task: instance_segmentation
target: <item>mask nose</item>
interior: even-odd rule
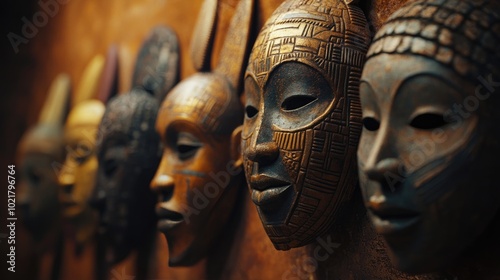
[[[244,156],[260,166],[264,166],[269,165],[276,161],[279,155],[279,148],[276,143],[273,139],[273,132],[269,120],[269,116],[265,112],[259,113],[259,115],[255,125],[255,129],[253,134],[250,140],[249,144],[244,152]]]
[[[371,180],[380,181],[378,182],[385,180],[386,176],[390,174],[394,174],[398,173],[399,168],[400,164],[398,159],[394,158],[388,158],[380,161],[373,167],[366,170],[365,172],[369,179]]]
[[[151,189],[158,197],[158,202],[165,202],[171,199],[173,195],[174,189],[174,178],[169,175],[168,168],[168,163],[165,157],[163,157],[158,168],[156,173],[152,180],[150,185]]]
[[[170,176],[165,174],[158,174],[153,180],[151,186],[152,190],[158,195],[158,198],[159,202],[165,202],[171,199],[173,194],[174,188],[174,182],[173,177]]]
[[[59,174],[58,179],[59,184],[61,188],[61,193],[60,191],[61,196],[66,197],[71,196],[73,192],[74,188],[75,180],[75,176],[73,168],[69,167],[68,164],[65,163]]]
[[[397,191],[400,187],[402,182],[402,178],[404,177],[405,169],[399,159],[395,158],[386,158],[379,161],[375,166],[367,168],[364,172],[369,179],[377,182],[381,184],[383,190],[393,192]]]
[[[366,159],[358,159],[363,161],[364,160],[365,164],[362,170],[368,179],[380,183],[381,191],[385,193],[386,191],[395,192],[401,186],[402,180],[406,175],[406,171],[403,163],[399,157],[399,152],[397,146],[397,135],[395,131],[388,129],[387,124],[382,128],[381,128],[373,144],[368,144],[372,147],[366,147],[369,153]]]
[[[30,211],[30,205],[31,201],[30,197],[27,193],[27,191],[22,191],[21,194],[17,200],[17,208],[18,206],[23,216],[26,217],[29,215]],[[25,187],[24,185],[23,188]]]
[[[16,201],[18,206],[23,208],[27,208],[31,202],[31,196],[27,188],[28,188],[28,185],[23,181],[21,181],[21,183],[19,185],[20,192],[19,193]]]
[[[268,165],[275,161],[279,155],[279,149],[275,142],[267,142],[265,143],[256,144],[253,148],[252,146],[247,153],[247,157],[251,160],[263,166]]]

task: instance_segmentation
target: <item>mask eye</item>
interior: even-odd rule
[[[421,114],[417,116],[411,121],[410,126],[411,126],[418,129],[427,130],[438,128],[448,124],[444,119],[444,116],[439,114],[429,113],[424,113],[426,114]]]
[[[74,158],[77,163],[79,164],[83,164],[87,158],[87,156],[78,156]]]
[[[248,118],[253,118],[256,114],[257,116],[258,111],[255,107],[248,105],[245,109],[245,113]]]
[[[41,177],[37,172],[33,171],[29,172],[28,173],[28,180],[34,185],[38,186],[41,180]]]
[[[374,118],[372,117],[367,117],[363,118],[363,124],[364,128],[368,130],[369,131],[374,131],[378,130],[380,126],[380,122]]]
[[[197,150],[198,150],[199,146],[198,146],[182,144],[177,146],[177,150],[180,159],[185,160],[190,158],[193,157]]]
[[[315,97],[306,95],[296,95],[287,98],[284,100],[281,106],[284,111],[289,111],[301,108],[317,100]]]
[[[176,149],[179,159],[184,160],[190,159],[191,158],[195,155],[198,150],[202,145],[202,144],[193,134],[183,132],[179,134],[176,144]]]
[[[114,173],[115,174],[118,168],[118,163],[116,159],[111,158],[104,161],[104,173],[107,177],[111,177]]]

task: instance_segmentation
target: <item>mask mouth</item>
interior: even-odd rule
[[[250,186],[252,190],[264,191],[269,190],[274,188],[278,188],[283,186],[290,185],[291,183],[283,180],[277,179],[273,177],[263,174],[260,174],[256,175],[252,175],[250,178]]]
[[[385,204],[386,205],[375,207],[371,207],[367,208],[372,211],[373,214],[383,220],[394,221],[412,219],[420,215],[420,213],[414,209],[406,208]]]
[[[68,209],[78,205],[78,203],[73,199],[69,197],[66,197],[62,199],[60,204],[63,208],[64,209]]]
[[[251,198],[254,203],[258,206],[263,209],[270,210],[270,208],[275,208],[281,206],[288,196],[288,192],[293,189],[291,183],[283,180],[277,179],[267,175],[263,174],[259,174],[257,175],[252,175],[250,178]]]
[[[170,231],[178,226],[184,222],[184,218],[182,214],[178,212],[170,210],[166,208],[162,207],[157,207],[156,211],[158,218],[158,229],[163,232],[165,232]]]
[[[376,231],[380,234],[388,235],[393,234],[398,234],[404,231],[410,230],[412,228],[421,221],[421,213],[414,209],[408,208],[392,205],[387,204],[383,204],[376,207],[370,206],[368,208],[373,225],[374,224]]]

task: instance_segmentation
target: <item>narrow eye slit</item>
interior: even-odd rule
[[[178,158],[182,160],[186,160],[191,158],[195,155],[199,148],[203,146],[203,142],[200,141],[197,137],[190,133],[186,132],[180,132],[177,137],[177,139],[175,143],[175,146],[173,147],[177,154]]]
[[[177,146],[177,151],[179,155],[179,158],[184,160],[192,157],[200,147],[201,146],[182,144],[181,144]]]
[[[249,118],[253,118],[258,112],[258,111],[255,107],[248,105],[247,107],[246,105],[245,112],[247,117]]]
[[[378,130],[380,126],[380,122],[374,118],[372,117],[367,117],[363,118],[363,125],[365,128],[366,129],[370,131],[374,131]]]
[[[74,158],[77,163],[80,164],[84,163],[85,161],[85,160],[89,157],[85,155],[83,156],[78,156]]]
[[[35,185],[38,185],[41,180],[41,178],[38,174],[33,171],[31,173],[30,171],[28,177],[31,182]]]
[[[118,167],[118,164],[116,160],[114,159],[109,159],[104,162],[104,172],[107,177],[109,177],[113,175],[116,171]]]
[[[281,106],[283,110],[288,111],[289,111],[301,108],[317,100],[315,97],[306,95],[297,95],[286,98],[285,100],[284,100]]]
[[[90,155],[92,148],[85,144],[82,144],[77,146],[76,153],[78,157],[86,157],[89,153]]]
[[[411,121],[410,126],[411,126],[418,129],[428,130],[441,127],[448,124],[449,123],[444,120],[444,116],[440,114],[429,113],[425,113],[417,116]]]

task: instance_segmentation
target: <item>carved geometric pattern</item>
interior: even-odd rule
[[[340,0],[296,0],[284,2],[273,14],[259,34],[250,57],[247,73],[253,76],[261,89],[265,88],[265,84],[274,68],[287,61],[297,61],[314,68],[324,75],[332,87],[334,95],[333,105],[327,115],[321,119],[317,119],[305,127],[295,131],[281,131],[276,128],[273,132],[273,140],[278,146],[288,174],[298,188],[299,194],[284,224],[264,225],[267,233],[276,247],[281,249],[302,246],[328,230],[340,208],[348,199],[357,182],[356,152],[361,130],[361,108],[359,98],[359,81],[370,39],[365,17],[359,8]],[[253,163],[247,163],[247,174],[252,174]]]
[[[276,132],[273,136],[273,140],[277,145],[279,147],[282,154],[284,163],[292,178],[297,178],[300,165],[302,158],[304,148],[305,140],[305,132],[294,133],[280,132]]]
[[[249,62],[248,71],[253,72],[260,87],[266,81],[271,71],[278,65],[286,61],[299,61],[307,63],[308,60],[314,62],[311,66],[317,68],[331,77],[335,74],[336,68],[339,64],[349,65],[361,69],[364,63],[369,37],[366,27],[366,20],[361,10],[354,6],[348,6],[342,1],[325,1],[303,0],[280,6],[269,20],[269,24],[265,25],[256,41]],[[286,13],[290,10],[294,11]]]
[[[460,75],[476,81],[478,71],[486,67],[485,73],[499,75],[494,63],[487,63],[493,58],[498,62],[500,58],[500,49],[498,45],[500,38],[500,19],[498,15],[500,8],[498,1],[490,1],[482,0],[474,1],[434,0],[432,1],[418,1],[406,6],[391,16],[385,25],[376,35],[367,55],[368,58],[384,53],[409,54],[427,57],[448,67]]]
[[[225,123],[222,127],[220,118],[228,109],[235,110],[235,108],[229,108],[230,103],[234,98],[230,96],[231,90],[226,79],[222,76],[211,73],[199,73],[192,76],[175,87],[164,102],[161,110],[168,110],[169,117],[173,119],[179,116],[188,116],[201,126],[206,132],[227,134],[232,132],[229,127],[234,128],[235,126]],[[230,122],[240,121],[240,119],[235,120],[230,120]]]

